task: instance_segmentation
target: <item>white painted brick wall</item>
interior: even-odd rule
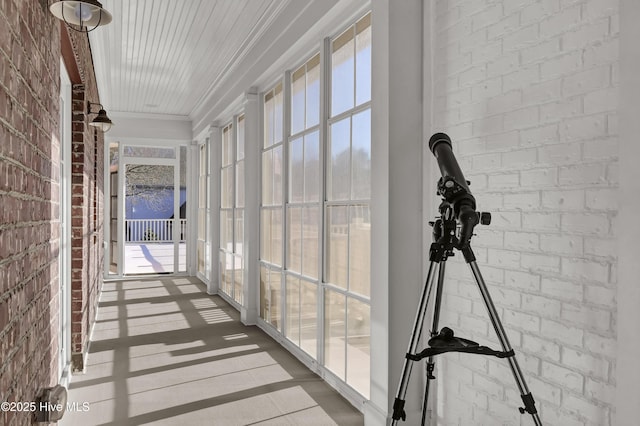
[[[545,425],[612,426],[616,347],[616,226],[618,174],[618,39],[619,23],[618,0],[432,0],[434,4],[434,59],[434,130],[447,132],[481,210],[493,213],[493,224],[479,228],[473,242],[482,272],[508,333]],[[531,419],[518,413],[519,395],[507,366],[499,359],[448,354],[438,359],[438,425],[530,425]],[[495,345],[497,340],[470,272],[458,254],[449,262],[442,318],[461,336]]]

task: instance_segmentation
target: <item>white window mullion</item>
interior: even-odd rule
[[[324,310],[325,300],[324,282],[326,281],[326,270],[325,253],[327,241],[326,236],[327,184],[326,180],[328,159],[328,126],[330,103],[330,92],[331,88],[330,79],[331,75],[330,62],[330,45],[331,41],[328,37],[323,39],[320,54],[320,101],[319,114],[320,132],[319,136],[320,148],[320,166],[319,188],[320,198],[318,255],[318,278],[317,301],[318,324],[317,329],[317,359],[320,365],[325,365],[325,343],[324,339],[325,333],[325,314]]]
[[[286,304],[287,300],[287,280],[286,269],[288,269],[287,261],[288,253],[287,210],[287,206],[290,200],[288,195],[289,191],[289,147],[291,131],[291,119],[290,115],[291,107],[291,71],[286,71],[284,77],[283,85],[282,126],[283,131],[282,144],[282,174],[283,178],[282,187],[282,230],[281,234],[282,242],[281,263],[282,267],[280,296],[280,320],[282,325],[281,332],[286,336],[288,331],[287,328],[287,308]]]

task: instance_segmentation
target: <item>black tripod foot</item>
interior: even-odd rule
[[[529,394],[522,395],[521,397],[525,407],[518,408],[521,414],[528,413],[532,415],[537,414],[537,411],[535,405],[535,401],[531,393],[527,393]]]
[[[406,419],[406,414],[404,409],[405,401],[398,398],[395,398],[394,402],[393,409],[392,419],[397,421],[400,420],[405,421]]]

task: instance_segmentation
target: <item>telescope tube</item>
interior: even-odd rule
[[[429,139],[429,148],[436,158],[442,175],[444,177],[451,177],[460,185],[464,188],[469,195],[471,195],[467,182],[452,151],[452,145],[450,137],[444,133],[436,133]]]

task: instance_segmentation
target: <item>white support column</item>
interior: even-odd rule
[[[197,140],[193,140],[187,147],[187,168],[186,172],[187,184],[186,192],[187,206],[187,260],[186,269],[188,275],[197,276],[197,248],[199,192],[199,148]]]
[[[254,325],[257,321],[259,309],[259,251],[260,235],[259,231],[260,215],[259,211],[261,178],[260,169],[261,137],[260,127],[261,122],[259,98],[255,91],[249,90],[245,96],[245,210],[243,251],[244,261],[244,268],[243,305],[241,309],[241,322],[246,325]]]
[[[423,256],[427,253],[423,248],[423,138],[423,17],[421,0],[408,0],[400,2],[389,0],[372,0],[372,61],[372,231],[371,360],[371,397],[365,409],[365,425],[386,425],[391,417],[393,404],[423,282]],[[419,421],[423,389],[422,368],[415,365],[406,396],[407,425]]]
[[[209,149],[210,179],[209,195],[211,202],[211,213],[209,219],[208,217],[211,233],[211,275],[207,290],[208,294],[217,294],[219,289],[219,258],[220,236],[220,187],[221,149],[222,138],[221,137],[221,128],[217,126],[210,126]]]
[[[639,283],[640,267],[638,260],[638,241],[640,241],[640,226],[637,221],[640,210],[640,168],[638,164],[640,157],[640,119],[640,85],[637,78],[640,73],[640,51],[637,46],[637,42],[640,38],[640,4],[635,0],[621,0],[620,5],[620,104],[619,172],[618,225],[618,252],[617,341],[616,390],[616,425],[637,424],[639,400],[638,385],[640,378],[640,334],[637,329],[640,322],[640,287]]]

